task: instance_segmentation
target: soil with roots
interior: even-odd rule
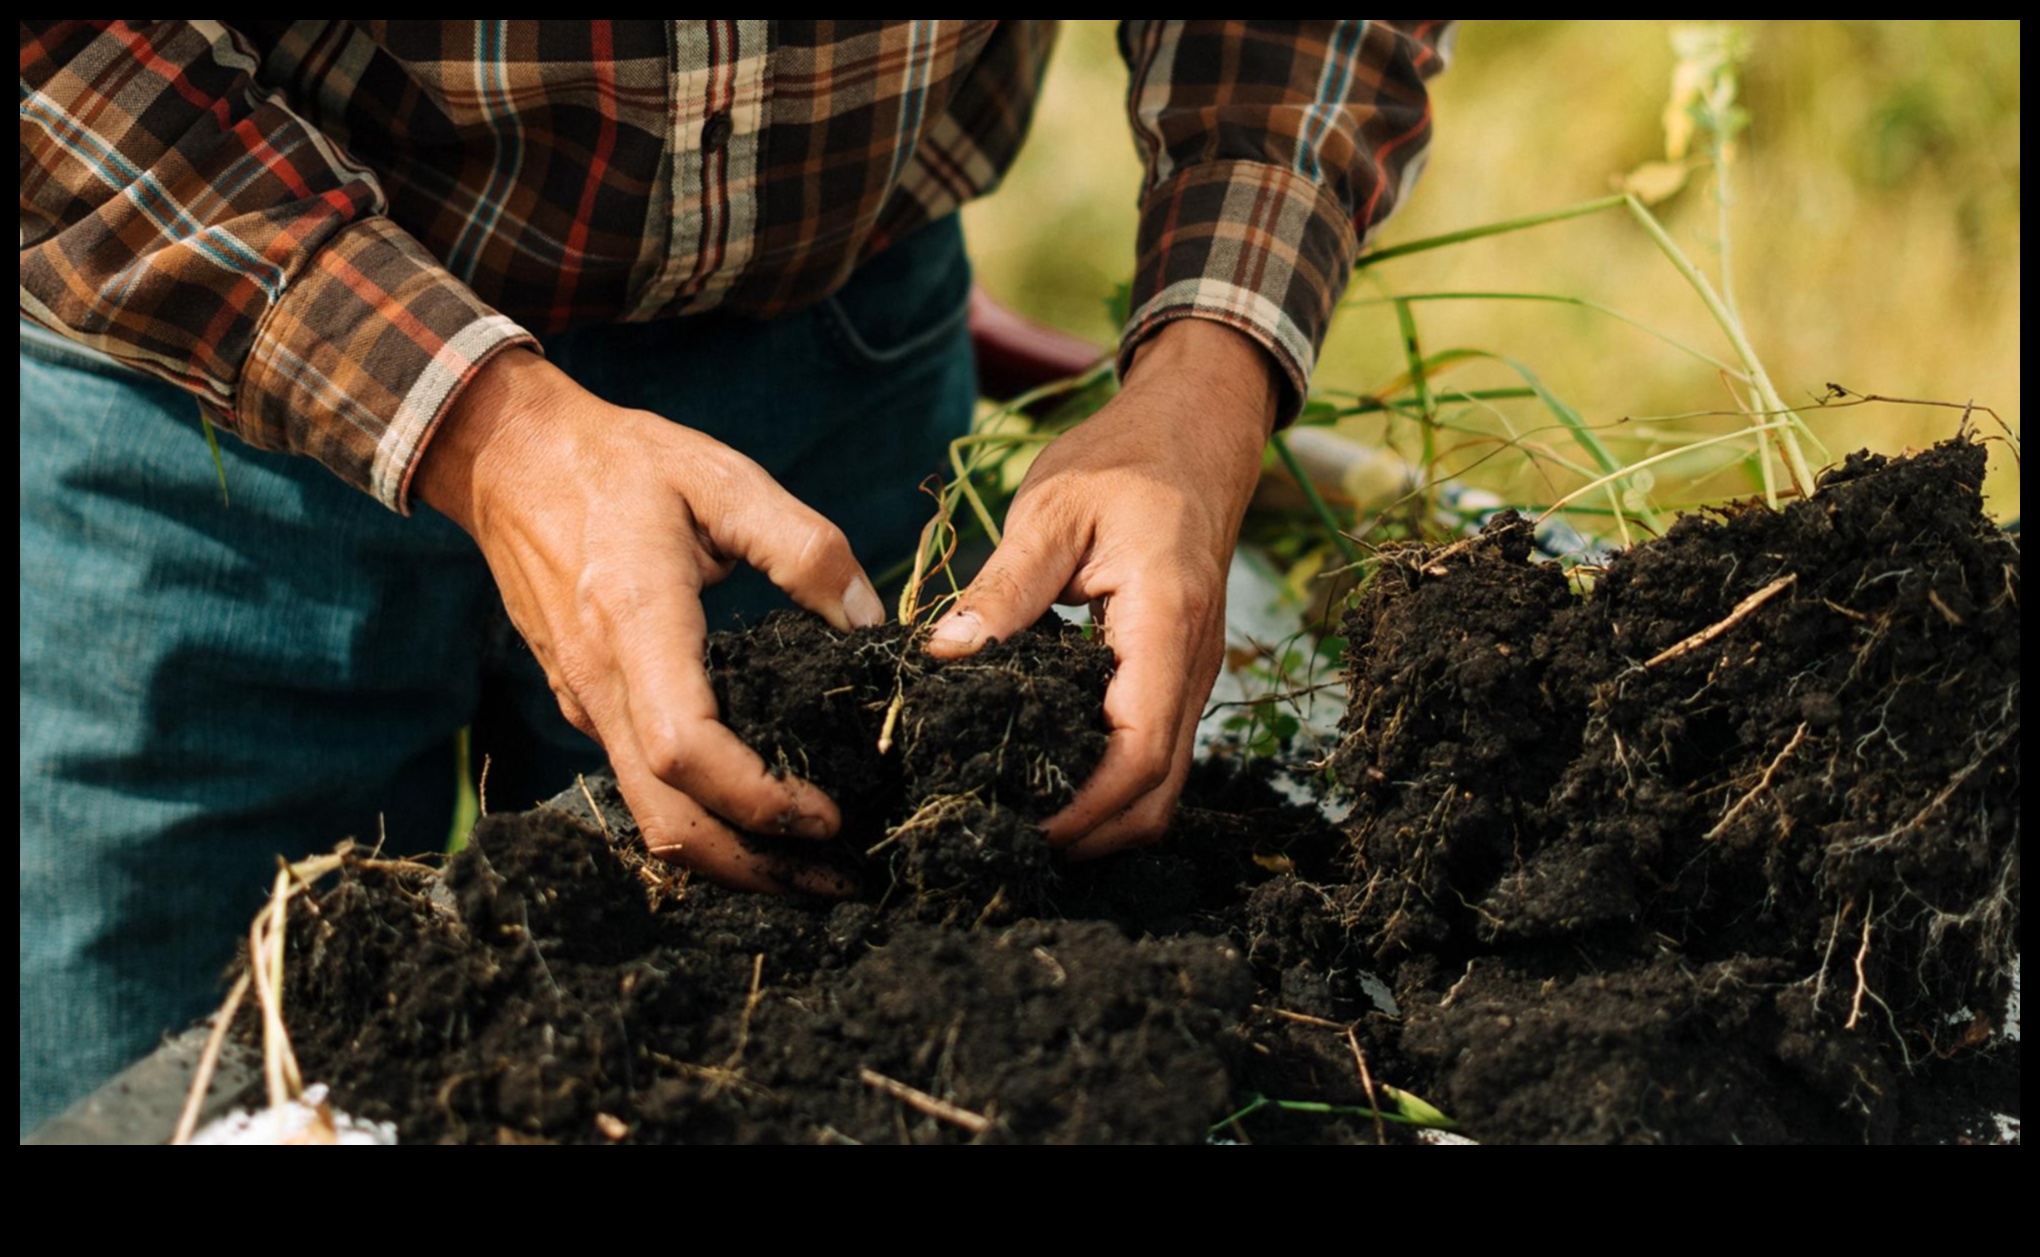
[[[396,1122],[405,1141],[722,1142],[1408,1142],[1440,1110],[1478,1141],[1869,1142],[1987,1138],[1986,1109],[2018,1114],[2017,1042],[2001,1030],[2019,941],[2019,549],[1981,514],[1982,449],[1956,442],[1901,462],[1856,455],[1783,513],[1749,505],[1681,522],[1596,571],[1583,598],[1556,566],[1531,561],[1529,526],[1511,516],[1446,549],[1392,552],[1346,619],[1351,703],[1332,757],[1306,781],[1342,783],[1340,825],[1282,798],[1268,764],[1202,763],[1163,846],[1081,865],[1051,855],[1034,825],[1066,802],[1103,753],[1110,652],[1053,620],[966,661],[934,662],[898,627],[842,635],[790,615],[712,641],[709,663],[726,720],[772,764],[830,789],[846,816],[833,866],[867,893],[842,903],[730,894],[644,856],[612,782],[590,779],[585,804],[488,817],[445,868],[357,859],[292,911],[284,1008],[299,1061],[350,1113]]]

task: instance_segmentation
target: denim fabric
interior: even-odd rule
[[[508,628],[483,560],[461,529],[421,504],[410,520],[392,514],[312,462],[221,440],[231,503],[225,506],[192,400],[24,323],[20,351],[21,475],[20,1123],[24,1132],[205,1011],[281,856],[296,859],[352,834],[409,853],[442,845],[455,795],[452,738],[488,694],[520,713],[532,736],[535,794],[553,792],[601,762],[597,748],[563,722],[536,664]],[[793,493],[841,525],[873,575],[908,555],[930,506],[916,488],[970,421],[976,388],[965,317],[970,272],[953,215],[881,253],[828,301],[766,324],[726,316],[572,331],[546,341],[548,356],[598,395],[705,431],[751,455]],[[757,574],[742,568],[706,598],[712,628],[788,603]],[[502,797],[492,775],[491,807],[529,804]]]

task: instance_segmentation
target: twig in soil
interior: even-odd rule
[[[765,957],[763,952],[754,955],[750,987],[740,1018],[735,1045],[721,1067],[727,1074],[734,1075],[747,1047],[752,1017],[762,997],[762,973]],[[720,1087],[713,1083],[709,1091],[712,1096]]]
[[[480,816],[488,816],[488,811],[486,799],[486,786],[491,764],[491,757],[485,754],[477,785],[477,811]]]
[[[1424,558],[1419,569],[1428,576],[1439,577],[1446,575],[1446,570],[1443,565],[1446,560],[1470,549],[1485,539],[1480,533],[1453,543]]]
[[[1736,801],[1716,824],[1703,835],[1703,840],[1711,841],[1718,837],[1740,814],[1754,800],[1769,788],[1776,773],[1783,763],[1803,742],[1808,727],[1807,723],[1801,722],[1792,737],[1765,769],[1756,785]]]
[[[1867,987],[1865,964],[1870,945],[1872,927],[1874,919],[1874,890],[1866,904],[1862,940],[1854,962],[1857,983],[1851,1006],[1851,1012],[1844,1026],[1844,1030],[1853,1030],[1859,1021],[1861,1006]]]
[[[966,795],[936,795],[923,802],[915,812],[898,825],[889,829],[881,840],[867,849],[867,857],[873,856],[907,836],[963,812],[972,800],[972,796]]]
[[[971,927],[972,932],[981,929],[1007,906],[1007,887],[1001,883]]]
[[[1448,990],[1437,1007],[1441,1010],[1450,1007],[1460,991],[1473,974],[1476,960],[1468,960],[1464,974]]]
[[[987,1117],[955,1105],[865,1067],[859,1067],[859,1079],[865,1085],[882,1092],[933,1118],[951,1123],[974,1134],[982,1134],[992,1125]]]
[[[903,708],[904,692],[903,687],[896,687],[894,695],[888,706],[877,743],[877,752],[882,757],[889,753],[892,746],[895,729]]]
[[[1364,1090],[1368,1098],[1369,1108],[1373,1110],[1373,1119],[1378,1145],[1386,1145],[1385,1123],[1380,1110],[1376,1089],[1354,1028],[1348,1025],[1345,1035],[1354,1056]]]
[[[1750,615],[1765,603],[1796,582],[1797,574],[1793,573],[1776,579],[1738,603],[1725,618],[1693,634],[1649,659],[1644,666],[1647,670],[1694,651],[1721,636]]]
[[[1255,1004],[1251,1006],[1252,1010],[1301,1024],[1315,1027],[1342,1031],[1349,1029],[1348,1023],[1343,1023],[1312,1015],[1274,1007]]]
[[[245,971],[235,983],[217,1015],[199,1057],[187,1097],[170,1143],[174,1145],[186,1145],[194,1132],[203,1100],[209,1091],[226,1035],[250,986],[250,976]]]
[[[614,848],[615,843],[604,812],[597,804],[585,780],[585,775],[577,773],[577,783],[590,809],[592,815],[597,822],[606,841]]]

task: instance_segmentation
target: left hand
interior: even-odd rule
[[[1279,403],[1277,367],[1264,349],[1245,335],[1214,321],[1187,317],[1163,326],[1138,350],[1119,394],[1092,417],[1051,443],[1036,460],[1012,503],[1002,544],[936,628],[927,649],[938,657],[955,658],[1028,627],[1054,604],[1104,606],[1102,629],[1119,665],[1103,706],[1111,735],[1101,764],[1067,807],[1043,824],[1050,841],[1074,858],[1090,858],[1160,839],[1191,767],[1195,729],[1223,661],[1225,577]]]

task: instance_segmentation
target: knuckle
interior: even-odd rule
[[[680,727],[669,721],[663,721],[639,732],[640,749],[648,770],[660,780],[678,787],[692,771],[695,761],[695,742]]]
[[[549,671],[547,678],[549,688],[564,719],[577,730],[591,737],[597,737],[596,726],[588,711],[579,698],[571,681],[563,676],[560,670]]]
[[[742,798],[732,800],[731,818],[746,829],[756,833],[777,834],[783,830],[793,811],[791,798],[767,788],[746,791]]]
[[[850,557],[851,550],[847,537],[839,527],[823,518],[814,517],[797,522],[792,538],[793,564],[797,572],[821,574],[840,566]]]
[[[972,607],[983,605],[1004,606],[1016,603],[1023,597],[1026,591],[1018,573],[1018,567],[1030,557],[1023,552],[1014,556],[1015,561],[991,565],[984,569],[972,584],[967,604]]]
[[[1128,758],[1129,774],[1142,796],[1154,790],[1167,780],[1172,766],[1174,745],[1171,737],[1163,731],[1142,731],[1130,740]]]
[[[1175,810],[1173,799],[1165,800],[1153,794],[1134,805],[1124,817],[1124,831],[1127,838],[1136,845],[1158,840],[1169,825]]]

